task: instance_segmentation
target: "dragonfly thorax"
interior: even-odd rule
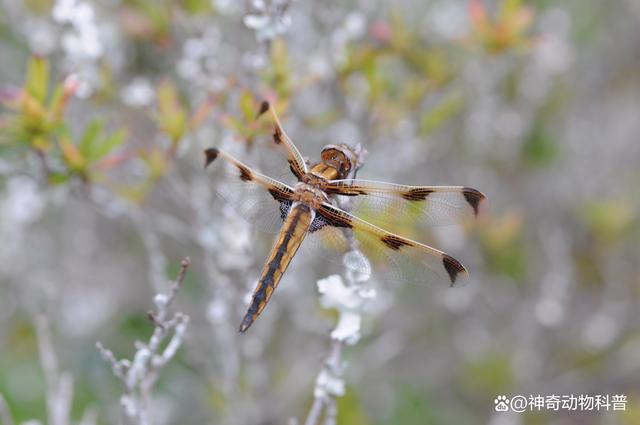
[[[321,206],[323,202],[328,202],[328,197],[326,193],[321,189],[312,185],[302,182],[298,182],[294,188],[294,192],[291,199],[295,202],[296,201],[308,206],[313,209],[317,209]]]
[[[310,171],[303,175],[300,180],[301,182],[313,187],[324,190],[328,183],[335,171],[328,169],[322,162],[313,166]]]

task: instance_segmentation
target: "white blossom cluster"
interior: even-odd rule
[[[221,43],[222,39],[220,30],[216,27],[210,26],[205,29],[202,34],[196,37],[191,37],[185,40],[182,46],[182,53],[176,65],[177,74],[196,88],[214,91],[218,91],[225,87],[225,79],[220,76],[220,68]]]
[[[52,9],[52,18],[58,24],[63,26],[61,38],[61,46],[65,54],[65,59],[70,70],[78,75],[80,83],[75,93],[78,97],[85,98],[90,96],[95,90],[98,83],[98,60],[103,56],[105,49],[97,22],[95,10],[90,3],[77,0],[57,0]]]
[[[243,19],[244,24],[255,32],[255,37],[258,42],[263,42],[272,40],[277,37],[286,33],[291,24],[291,18],[288,12],[291,0],[272,0],[268,2],[264,0],[253,0],[252,5],[255,12],[245,15]]]
[[[153,85],[148,79],[141,77],[137,77],[127,85],[120,91],[120,99],[126,104],[133,107],[145,107],[151,105],[155,98],[155,93]]]
[[[180,271],[176,280],[170,284],[168,293],[158,293],[154,298],[156,310],[148,313],[150,319],[155,326],[153,334],[147,343],[137,341],[135,345],[137,350],[132,360],[124,359],[118,360],[111,351],[105,348],[99,341],[97,347],[105,361],[111,365],[113,374],[122,381],[124,388],[120,401],[123,415],[129,424],[148,425],[152,423],[151,410],[151,391],[163,367],[173,358],[183,342],[190,317],[180,312],[170,315],[168,311],[184,281],[187,270],[191,263],[188,257],[182,261]]]
[[[344,279],[338,275],[332,275],[317,282],[318,290],[321,296],[320,300],[323,307],[336,309],[339,313],[338,323],[331,332],[332,350],[316,379],[314,390],[314,402],[304,425],[313,425],[318,423],[324,411],[325,424],[336,424],[337,408],[335,398],[345,395],[345,384],[342,377],[344,372],[345,365],[342,359],[342,350],[344,345],[355,345],[361,337],[361,329],[362,315],[366,308],[376,298],[376,291],[367,285],[371,275],[369,261],[359,250],[354,249],[346,253],[343,258],[346,270]],[[356,272],[348,265],[354,262],[367,265],[358,269],[366,270],[366,273]]]

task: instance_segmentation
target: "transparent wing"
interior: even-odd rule
[[[342,265],[354,272],[365,274],[372,272],[374,278],[388,283],[432,283],[439,282],[451,285],[463,283],[469,275],[461,263],[449,255],[434,248],[389,232],[371,224],[332,205],[325,203],[316,212],[316,217],[307,237],[306,243],[327,253],[327,257],[337,261],[341,261]],[[355,245],[367,259],[362,259],[352,256],[346,261],[342,261],[342,254],[352,250]]]
[[[291,196],[294,190],[287,185],[253,170],[230,155],[215,148],[210,148],[205,151],[205,167],[215,183],[214,189],[219,198],[232,206],[241,216],[261,230],[271,233],[278,233],[291,205]]]
[[[343,197],[341,201],[348,205],[348,209],[356,214],[381,226],[389,228],[395,228],[404,220],[417,221],[428,226],[454,224],[463,220],[467,217],[473,217],[477,215],[486,196],[475,189],[462,186],[411,186],[366,180],[348,179],[331,181],[325,192]]]
[[[259,118],[267,112],[273,124],[274,132],[272,136],[272,139],[275,145],[284,150],[291,172],[295,175],[297,179],[301,179],[304,174],[308,171],[306,164],[303,157],[293,142],[284,131],[277,115],[272,105],[266,101],[262,101],[257,117]]]

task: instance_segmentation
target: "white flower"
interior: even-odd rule
[[[154,302],[158,308],[159,309],[164,309],[168,301],[168,297],[164,294],[158,293],[160,294],[156,294],[154,298]]]
[[[212,0],[212,3],[215,8],[217,12],[219,12],[224,15],[228,15],[232,14],[237,11],[241,3],[236,0]]]
[[[81,29],[85,27],[94,27],[94,11],[92,7],[86,3],[82,2],[76,4],[72,18],[72,22],[77,28]]]
[[[85,59],[97,59],[102,56],[103,49],[98,36],[97,28],[92,26],[84,26],[81,30],[74,32],[68,32],[63,35],[62,42],[62,46],[71,59],[79,61]]]
[[[93,94],[98,83],[98,75],[96,61],[103,56],[105,48],[96,19],[95,8],[89,3],[76,0],[57,0],[52,10],[52,16],[54,21],[64,26],[60,41],[61,46],[66,55],[67,70],[84,76],[74,95],[80,98],[85,98]]]
[[[332,275],[317,282],[318,290],[322,295],[321,303],[325,308],[348,309],[353,309],[359,306],[359,299],[354,294],[351,288],[347,288],[339,275]]]
[[[361,321],[361,314],[368,302],[376,296],[375,290],[363,286],[358,284],[347,286],[339,275],[332,275],[317,282],[319,292],[321,293],[321,303],[324,308],[336,308],[340,312],[338,323],[331,334],[332,339],[340,341],[352,345],[356,343],[360,337]]]
[[[338,323],[331,334],[331,338],[345,343],[351,345],[357,343],[360,337],[361,321],[361,316],[362,315],[350,312],[342,312],[339,317]]]
[[[42,197],[38,192],[37,185],[32,179],[23,176],[13,178],[7,182],[7,192],[4,197],[2,212],[5,220],[16,225],[28,224],[34,222],[41,217],[44,207],[44,201]]]
[[[343,396],[345,393],[345,384],[343,380],[329,372],[327,369],[323,369],[318,375],[314,391],[314,397],[324,399],[330,396]]]
[[[194,84],[201,86],[205,86],[217,69],[219,65],[220,56],[219,52],[221,40],[221,36],[220,31],[216,28],[207,28],[201,36],[189,38],[182,44],[182,53],[177,62],[176,68],[178,75]]]
[[[226,317],[228,313],[228,307],[224,300],[220,298],[216,298],[212,301],[211,301],[207,309],[206,317],[211,323],[218,324],[223,322]]]
[[[58,0],[52,9],[52,15],[54,20],[59,23],[68,23],[73,21],[75,14],[76,4],[76,0]]]
[[[58,47],[58,41],[56,36],[55,25],[43,20],[38,20],[34,22],[32,21],[27,21],[26,35],[28,39],[30,50],[34,53],[42,56],[46,56],[52,53]]]
[[[253,6],[258,13],[246,15],[243,19],[243,23],[249,28],[254,30],[258,42],[271,40],[286,32],[291,24],[291,19],[287,11],[289,4],[289,0],[274,1],[267,6],[263,1],[254,1]]]
[[[357,12],[350,12],[345,19],[344,26],[347,33],[351,39],[355,39],[363,36],[366,32],[366,26],[367,22],[364,14],[356,11]]]
[[[148,106],[153,102],[154,96],[154,90],[152,85],[147,79],[141,78],[136,78],[129,84],[122,89],[120,93],[120,97],[123,102],[131,106],[138,107]]]
[[[250,256],[246,255],[247,251],[251,248],[251,228],[248,222],[236,215],[235,211],[227,210],[225,225],[219,228],[219,239],[222,245],[226,247],[220,254],[219,258],[222,269],[226,270],[241,269],[246,268],[252,261]]]
[[[332,275],[317,282],[319,292],[322,294],[321,303],[325,308],[334,308],[343,311],[355,312],[360,311],[367,301],[375,297],[375,290],[354,285],[352,286],[346,286],[342,278],[338,275]]]
[[[196,38],[191,38],[186,40],[183,46],[183,51],[184,57],[197,60],[203,57],[207,54],[207,47],[204,42],[200,39]]]

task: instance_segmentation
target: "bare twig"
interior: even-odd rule
[[[320,419],[324,405],[324,401],[320,398],[314,398],[314,401],[311,407],[306,420],[305,421],[304,425],[314,425],[318,423]]]
[[[125,423],[148,425],[152,423],[150,404],[151,400],[151,391],[159,376],[160,371],[175,355],[183,341],[189,321],[189,317],[181,312],[170,315],[168,311],[184,282],[187,270],[192,262],[187,257],[182,260],[180,270],[175,281],[170,282],[168,292],[156,294],[154,298],[155,310],[149,311],[148,316],[154,327],[154,332],[146,344],[139,341],[135,342],[136,352],[131,361],[126,359],[118,360],[112,352],[105,348],[99,341],[96,345],[104,360],[111,365],[113,374],[123,382],[124,390],[120,400]],[[161,347],[169,337],[169,341],[162,351]]]
[[[53,345],[48,320],[44,315],[37,315],[35,321],[41,363],[45,377],[47,392],[47,403],[48,425],[69,425],[73,394],[73,379],[70,373],[66,372],[59,373],[57,359]]]
[[[13,425],[14,423],[7,403],[2,394],[0,394],[0,420],[2,421],[2,425]]]
[[[323,417],[325,425],[335,425],[337,420],[337,397],[344,395],[345,385],[343,380],[344,366],[342,359],[342,353],[345,344],[354,345],[360,338],[360,316],[369,300],[375,296],[375,292],[367,289],[365,283],[369,278],[369,274],[363,275],[349,267],[345,267],[344,279],[346,284],[340,276],[331,276],[318,282],[318,288],[322,296],[323,304],[327,307],[336,308],[339,312],[339,321],[331,333],[332,343],[331,351],[317,377],[314,392],[314,401],[303,425],[318,425]],[[351,241],[352,250],[344,255],[345,266],[357,259],[363,266],[361,270],[369,269],[368,261],[358,249],[356,241]]]
[[[96,410],[94,407],[90,407],[85,410],[81,420],[78,425],[96,425],[97,423],[97,417],[98,415]]]

